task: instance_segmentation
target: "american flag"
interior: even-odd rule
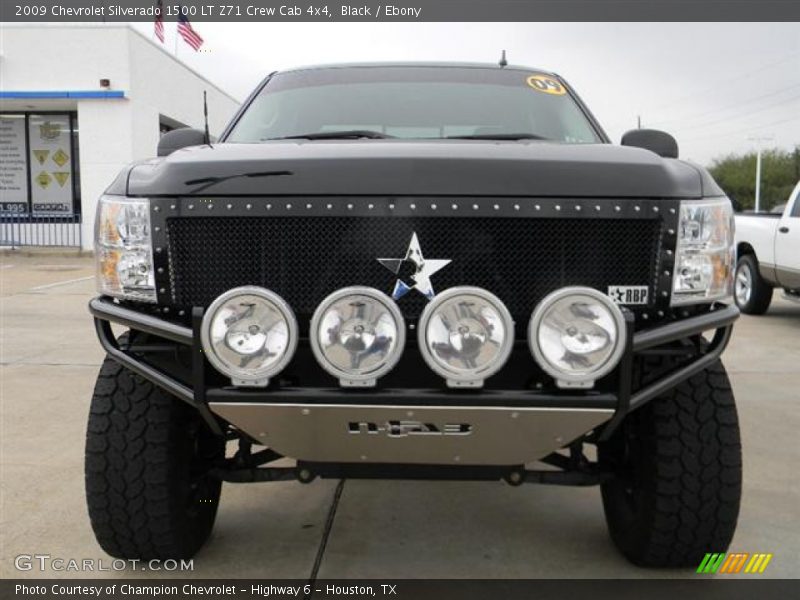
[[[160,41],[163,44],[165,40],[164,30],[163,15],[163,0],[158,0],[156,4],[156,11],[154,23],[154,31],[155,35]]]
[[[177,30],[186,43],[192,47],[197,52],[202,45],[203,40],[192,27],[187,16],[186,17],[182,10],[178,17],[178,25]]]

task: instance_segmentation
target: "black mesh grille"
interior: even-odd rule
[[[486,288],[500,297],[519,322],[525,322],[541,296],[564,285],[587,285],[604,291],[607,285],[648,285],[653,299],[661,226],[661,219],[587,219],[346,217],[325,217],[211,217],[171,218],[166,221],[173,302],[180,306],[206,306],[222,292],[240,285],[261,285],[277,292],[301,315],[309,315],[329,292],[350,285],[366,285],[391,293],[396,277],[375,259],[403,257],[413,232],[417,233],[425,258],[450,258],[453,262],[432,277],[436,292],[457,285],[473,285]],[[398,302],[407,317],[417,317],[427,301],[414,290]]]

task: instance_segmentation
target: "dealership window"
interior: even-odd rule
[[[0,113],[0,193],[2,197],[0,212],[50,217],[80,214],[80,174],[78,166],[78,135],[77,114],[73,112],[30,112],[26,113]]]

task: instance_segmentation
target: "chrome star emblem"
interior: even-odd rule
[[[391,297],[397,300],[414,288],[430,300],[435,295],[430,278],[434,274],[450,263],[451,259],[425,259],[421,250],[417,234],[413,233],[406,253],[404,258],[377,258],[378,262],[396,275],[400,272],[401,267],[406,260],[414,265],[415,271],[410,277],[414,282],[412,286],[398,278]]]

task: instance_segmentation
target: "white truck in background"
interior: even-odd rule
[[[735,301],[741,311],[747,314],[763,314],[769,307],[775,287],[783,288],[785,297],[800,302],[800,182],[797,183],[782,213],[736,214],[735,219],[736,232],[735,236],[738,259],[734,287]]]

